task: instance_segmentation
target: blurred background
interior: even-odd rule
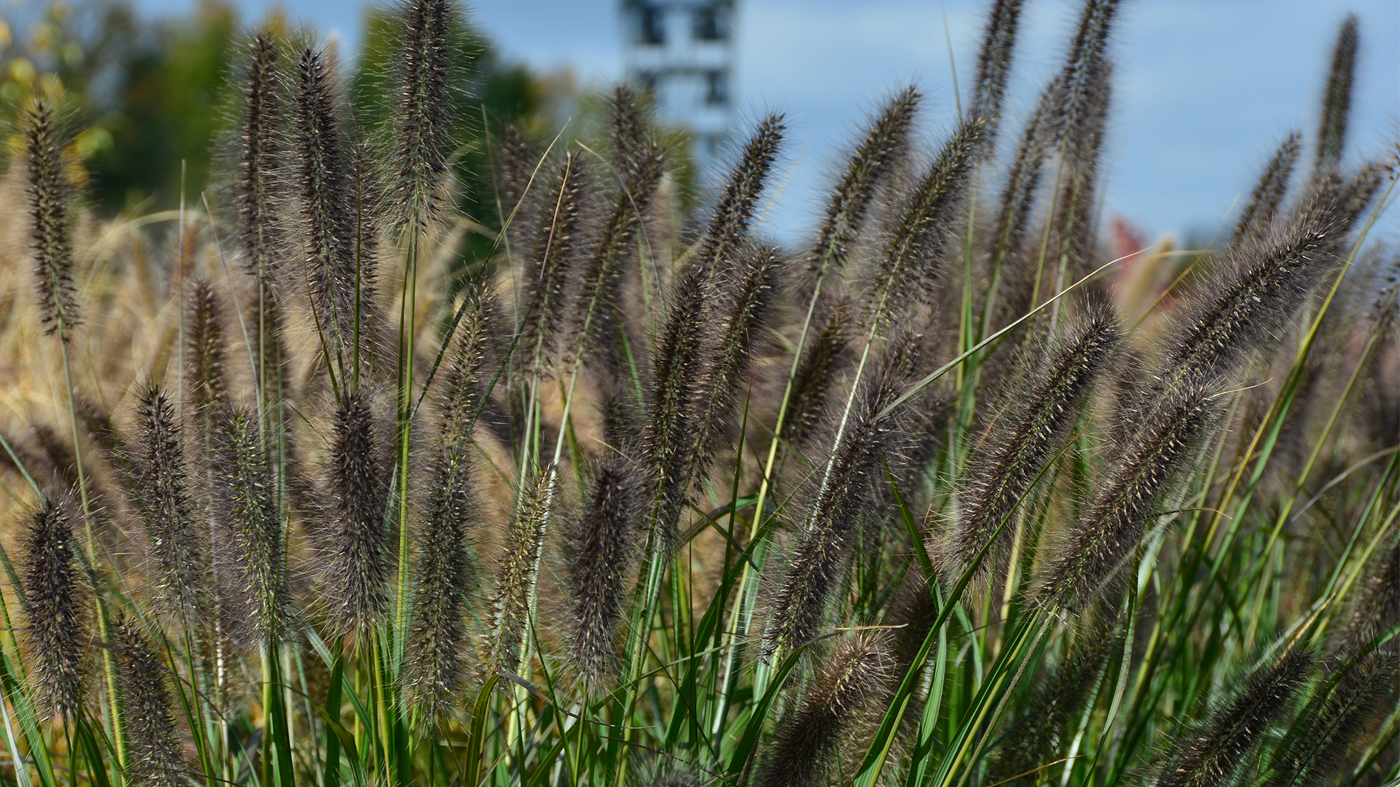
[[[971,75],[986,0],[488,0],[468,9],[475,44],[462,55],[476,63],[471,112],[479,130],[512,121],[544,140],[565,125],[577,132],[596,118],[597,94],[625,74],[652,87],[661,118],[684,134],[697,190],[723,164],[730,142],[760,110],[785,110],[793,127],[780,208],[764,217],[766,232],[785,242],[802,236],[830,170],[863,114],[891,90],[915,80],[930,95],[927,129],[936,134],[956,116],[959,84]],[[1348,10],[1359,14],[1363,30],[1349,149],[1370,155],[1400,139],[1400,4],[1392,0],[1128,0],[1114,45],[1117,65],[1105,216],[1145,238],[1174,232],[1189,244],[1207,244],[1265,156],[1291,128],[1311,132],[1336,27]],[[349,0],[77,0],[4,0],[0,38],[0,108],[8,115],[27,83],[47,71],[59,73],[87,129],[79,142],[92,177],[94,208],[107,215],[173,208],[182,193],[194,200],[209,183],[211,146],[220,122],[231,58],[230,31],[269,21],[335,42],[346,59],[353,89],[372,92],[384,36],[382,7]],[[1053,69],[1073,22],[1074,0],[1030,0],[1026,7],[1012,93],[1012,122]],[[467,169],[488,166],[468,156]]]

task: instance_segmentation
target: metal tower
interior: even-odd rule
[[[627,79],[651,94],[660,122],[686,129],[691,133],[691,153],[702,179],[714,172],[716,162],[733,125],[734,0],[621,0]]]

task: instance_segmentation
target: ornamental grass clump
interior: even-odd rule
[[[1354,151],[1348,118],[1369,29],[1354,15],[1340,21],[1314,133],[1286,133],[1221,227],[1220,247],[1109,255],[1100,223],[1114,143],[1115,30],[1130,12],[1115,0],[1083,0],[1062,55],[1024,107],[1013,101],[1030,7],[1019,0],[989,0],[965,102],[907,84],[880,99],[838,160],[806,238],[776,245],[765,223],[796,154],[802,131],[779,113],[754,117],[704,190],[689,181],[686,148],[652,118],[644,85],[620,85],[586,103],[570,133],[470,110],[472,43],[462,10],[449,0],[408,0],[384,21],[393,55],[378,74],[273,25],[236,41],[218,190],[187,200],[165,255],[153,229],[166,214],[102,222],[83,209],[80,147],[57,80],[20,102],[9,184],[16,241],[1,258],[0,365],[8,371],[0,462],[8,529],[0,539],[0,782],[24,785],[687,785],[1379,787],[1400,779],[1400,340],[1396,332],[1396,249],[1378,240],[1396,197],[1396,148]]]

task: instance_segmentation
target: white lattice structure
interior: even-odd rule
[[[734,122],[733,83],[735,0],[621,0],[627,79],[651,92],[660,122],[686,129],[691,133],[691,153],[702,176],[715,172],[715,164]]]

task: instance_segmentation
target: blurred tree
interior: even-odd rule
[[[0,15],[0,112],[10,116],[20,99],[45,74],[55,74],[65,86],[86,131],[78,143],[93,177],[95,207],[104,213],[171,208],[179,204],[182,161],[185,165],[185,196],[194,201],[210,181],[211,152],[230,90],[225,81],[238,51],[239,18],[224,0],[202,0],[189,16],[146,20],[125,0],[86,0],[73,6],[61,0],[39,7],[9,5]],[[458,72],[463,78],[461,112],[466,130],[457,164],[464,212],[485,227],[498,227],[484,129],[495,135],[505,123],[516,123],[541,135],[551,124],[540,116],[556,91],[520,65],[502,62],[486,37],[464,24],[457,34]],[[372,133],[382,130],[395,100],[385,79],[393,56],[389,7],[373,6],[367,11],[363,51],[346,67],[358,124]],[[462,252],[470,261],[484,257],[492,243],[485,233],[472,233]]]
[[[209,179],[209,163],[213,134],[220,124],[219,101],[224,91],[236,18],[230,7],[215,0],[202,0],[190,17],[159,22],[146,32],[133,23],[134,36],[118,62],[120,86],[113,105],[95,119],[112,134],[113,144],[95,152],[90,162],[101,204],[110,209],[129,208],[150,199],[156,207],[174,207],[180,199],[181,165],[185,162],[185,197],[195,199]],[[131,19],[129,6],[109,5],[109,16]],[[85,94],[95,110],[99,109],[99,96],[90,90]]]

